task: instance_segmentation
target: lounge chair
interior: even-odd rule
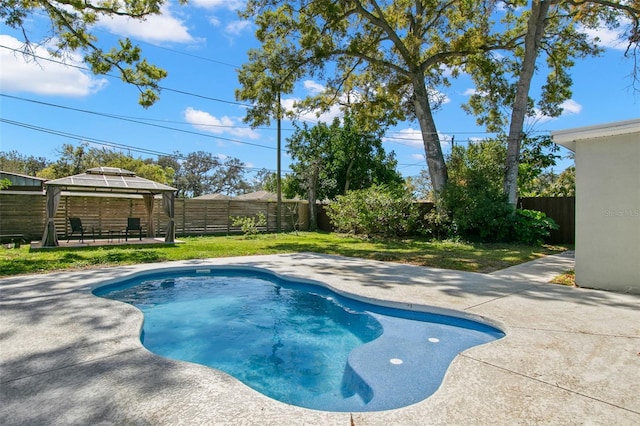
[[[139,235],[139,240],[141,240],[142,230],[142,228],[140,222],[140,218],[128,218],[127,221],[127,226],[125,232],[125,241],[128,241],[128,236],[130,232],[133,234],[134,231],[137,231]]]
[[[84,241],[84,228],[82,224],[81,219],[76,217],[70,217],[69,220],[71,228],[71,232],[67,241],[68,243],[75,232],[76,233],[80,233],[80,237],[79,241],[82,242]]]

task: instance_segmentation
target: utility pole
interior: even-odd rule
[[[281,205],[282,201],[281,180],[281,94],[278,88],[277,105],[277,193],[276,226],[276,232],[279,233],[281,232]]]

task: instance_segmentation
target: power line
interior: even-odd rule
[[[18,97],[0,93],[0,96],[20,100],[57,108],[90,114],[114,119],[152,127],[174,131],[189,134],[221,140],[247,145],[268,149],[276,150],[276,148],[264,145],[213,135],[166,126],[149,123],[121,116],[70,107]]]
[[[65,66],[85,71],[92,72],[89,68],[52,59],[52,58],[43,57],[31,52],[27,52],[22,50],[3,45],[0,45],[0,47],[20,54],[31,56],[37,59],[43,60]],[[246,107],[252,106],[249,104],[239,102],[220,99],[202,95],[177,89],[174,89],[162,86],[158,86],[158,89],[178,93],[180,94],[199,98],[217,102]],[[111,74],[101,74],[115,79],[122,80],[119,76]]]
[[[185,159],[185,155],[177,155],[174,153],[169,153],[143,148],[133,146],[116,142],[100,139],[85,136],[67,132],[49,128],[42,127],[27,123],[15,121],[0,117],[0,122],[3,122],[7,124],[57,136],[74,139],[84,142],[106,146],[113,148],[157,156],[168,157],[178,159]],[[260,170],[265,169],[274,173],[273,169],[253,167],[244,165],[240,167],[247,170]]]
[[[126,149],[130,151],[144,153],[159,156],[164,156],[176,158],[183,158],[183,157],[168,153],[142,148],[140,148],[128,145],[105,140],[88,137],[71,133],[49,128],[42,127],[27,123],[15,121],[0,117],[0,121],[8,124],[40,132],[58,136],[70,138],[93,143],[109,146],[113,148]]]

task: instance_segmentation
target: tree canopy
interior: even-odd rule
[[[393,152],[387,154],[382,146],[381,133],[359,131],[348,114],[342,123],[337,117],[331,125],[320,123],[311,127],[305,124],[297,129],[291,137],[287,139],[287,150],[293,161],[291,167],[294,177],[299,183],[299,194],[305,196],[309,190],[313,190],[320,199],[333,199],[338,195],[345,195],[349,190],[365,189],[375,184],[397,186],[403,184],[403,179],[396,170],[397,163]]]
[[[505,163],[504,190],[510,196],[517,183],[517,174],[524,119],[539,113],[555,116],[561,112],[561,103],[570,96],[570,69],[576,58],[600,53],[597,43],[588,37],[584,30],[601,26],[616,29],[624,25],[630,52],[635,52],[640,38],[637,0],[627,1],[522,0],[510,1],[487,1],[331,0],[248,0],[242,16],[255,19],[260,47],[249,52],[249,60],[238,73],[242,88],[237,91],[238,99],[254,102],[245,119],[254,125],[268,123],[270,119],[280,115],[279,93],[292,93],[296,82],[306,77],[319,78],[325,83],[325,90],[298,103],[298,110],[322,110],[336,104],[347,105],[361,127],[377,128],[403,120],[416,120],[420,126],[430,178],[436,195],[447,184],[448,174],[433,112],[438,108],[442,89],[463,72],[470,74],[476,83],[477,90],[468,107],[481,123],[508,136],[510,143]],[[532,76],[537,72],[548,71],[536,112],[530,97]],[[538,60],[542,52],[547,57],[547,70],[543,70]]]
[[[141,49],[128,38],[121,39],[116,46],[106,50],[99,46],[98,38],[91,26],[101,19],[114,16],[126,16],[140,20],[150,15],[161,13],[160,8],[167,0],[92,0],[76,1],[72,0],[44,1],[3,0],[0,4],[0,17],[6,26],[19,30],[23,37],[23,53],[28,56],[32,51],[34,42],[25,23],[40,14],[44,14],[49,21],[49,33],[46,41],[37,40],[38,43],[52,41],[54,47],[49,49],[51,54],[63,59],[71,52],[78,51],[82,52],[85,61],[95,74],[107,74],[116,69],[123,81],[134,85],[140,90],[139,103],[145,107],[151,106],[158,98],[159,90],[158,82],[167,76],[167,72],[147,62],[141,55]],[[178,0],[183,4],[187,0]]]
[[[287,139],[287,150],[293,160],[291,165],[292,173],[289,178],[294,190],[309,201],[311,212],[311,217],[315,217],[315,200],[334,199],[339,195],[344,195],[350,190],[366,189],[376,184],[380,185],[401,186],[403,179],[396,170],[396,161],[393,153],[387,154],[383,148],[380,132],[366,132],[358,130],[350,115],[346,114],[342,123],[337,117],[331,125],[320,123],[311,127],[306,124],[297,128],[293,135]],[[310,226],[315,229],[315,222]]]
[[[258,29],[256,35],[262,46],[249,52],[249,60],[238,73],[242,87],[237,93],[237,98],[255,103],[247,112],[247,121],[255,125],[269,122],[277,105],[278,93],[291,93],[297,80],[305,76],[325,77],[326,88],[324,92],[299,104],[302,109],[323,109],[337,103],[347,104],[360,128],[374,129],[403,120],[417,120],[421,129],[431,180],[437,193],[446,185],[447,172],[433,115],[442,99],[437,89],[449,84],[448,67],[458,62],[461,55],[490,48],[482,34],[488,23],[487,3],[478,2],[431,1],[427,3],[406,1],[302,0],[296,2],[263,0],[249,0],[243,13],[245,17],[254,17]]]

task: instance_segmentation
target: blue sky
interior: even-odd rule
[[[0,150],[55,159],[62,144],[78,144],[86,141],[95,146],[118,147],[136,157],[148,158],[179,151],[184,154],[202,150],[224,157],[237,157],[252,170],[263,168],[276,170],[276,127],[252,129],[242,122],[245,107],[235,102],[234,91],[239,87],[235,69],[245,62],[247,49],[259,46],[254,36],[255,26],[249,21],[241,21],[236,10],[243,5],[243,0],[191,0],[187,7],[173,2],[164,7],[162,16],[155,16],[142,23],[124,19],[105,19],[94,28],[102,46],[113,46],[119,37],[128,36],[142,48],[144,56],[151,62],[167,70],[170,75],[159,84],[164,88],[158,103],[146,110],[137,104],[138,90],[114,77],[90,75],[77,56],[69,59],[79,67],[67,67],[42,59],[31,61],[12,50],[21,47],[20,33],[0,25],[0,94]],[[634,93],[631,80],[632,60],[623,57],[625,46],[614,33],[602,30],[598,34],[607,50],[603,56],[578,61],[572,73],[574,82],[572,99],[566,102],[563,116],[556,118],[539,117],[527,124],[527,129],[543,133],[550,131],[631,119],[640,117],[640,93]],[[443,92],[447,101],[434,117],[446,151],[452,136],[458,144],[485,137],[483,129],[475,125],[475,119],[462,111],[460,106],[474,89],[469,79],[462,76]],[[416,175],[425,167],[424,152],[416,123],[402,123],[387,132],[384,145],[386,151],[395,151],[400,173],[406,176]],[[323,86],[321,81],[307,80],[299,83],[296,93],[283,99],[285,106]],[[43,17],[34,16],[28,23],[31,40],[37,42],[45,39]],[[286,120],[283,124],[283,139],[291,134],[292,124]],[[35,53],[43,58],[49,57],[45,47],[38,47]],[[320,118],[329,121],[338,113],[333,111]],[[289,158],[283,153],[283,171],[288,168]],[[558,170],[571,163],[566,160],[559,163]],[[308,116],[312,123],[318,119],[314,116]]]

